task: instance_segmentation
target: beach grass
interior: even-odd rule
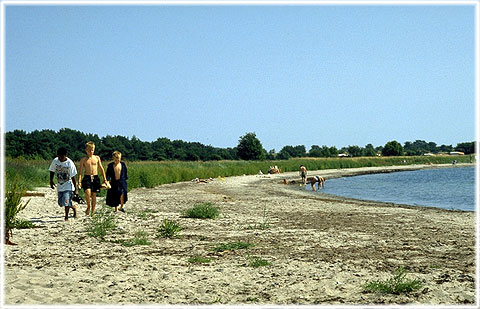
[[[406,278],[407,272],[403,267],[399,267],[392,276],[392,277],[386,280],[382,281],[372,281],[367,283],[364,287],[364,292],[374,292],[386,294],[394,294],[409,293],[419,289],[422,287],[422,283],[419,280]]]
[[[88,235],[94,237],[103,241],[107,233],[117,228],[117,224],[112,210],[105,206],[98,209],[93,216],[87,227],[87,231]]]
[[[259,257],[258,257],[252,256],[254,257],[249,257],[249,261],[248,266],[256,268],[261,267],[268,266],[272,265],[272,263],[266,260]]]
[[[459,163],[469,163],[469,156],[460,156],[440,155],[438,156],[409,156],[387,157],[329,158],[297,158],[286,160],[249,161],[237,161],[231,160],[202,162],[198,161],[187,162],[181,161],[136,161],[132,162],[126,161],[129,176],[128,183],[129,189],[142,187],[151,188],[159,185],[184,181],[189,181],[195,178],[207,179],[212,178],[224,179],[223,177],[244,175],[253,175],[261,171],[266,174],[270,166],[277,166],[284,172],[298,171],[300,164],[305,165],[308,170],[316,170],[400,165],[423,164],[429,163],[436,164],[450,164],[454,159]],[[31,190],[37,187],[49,186],[49,173],[48,168],[51,162],[46,160],[28,160],[21,158],[7,158],[5,170],[7,180],[17,180],[19,184],[25,185],[27,189]],[[105,190],[101,190],[100,197],[104,194]],[[107,166],[108,161],[102,163]]]
[[[158,229],[157,230],[157,238],[173,238],[177,236],[182,229],[182,227],[176,222],[172,220],[167,219],[163,219],[162,223]]]
[[[211,202],[204,202],[206,203],[196,204],[191,208],[188,209],[183,212],[183,216],[187,218],[211,219],[213,219],[219,216],[219,211],[218,207],[213,206]]]

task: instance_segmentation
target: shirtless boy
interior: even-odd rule
[[[86,215],[93,215],[95,211],[96,203],[96,193],[100,191],[101,186],[100,181],[98,174],[98,169],[100,169],[105,183],[106,177],[105,171],[102,165],[100,157],[96,155],[94,155],[95,145],[93,142],[87,142],[85,151],[87,156],[82,158],[80,161],[79,175],[78,184],[78,188],[83,188],[85,193],[86,201],[87,204]],[[85,173],[83,177],[83,172]]]
[[[305,186],[306,184],[307,170],[305,166],[304,165],[300,165],[300,172],[302,180],[302,182]]]

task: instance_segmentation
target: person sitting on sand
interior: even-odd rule
[[[72,203],[72,197],[73,193],[77,194],[77,188],[75,178],[77,171],[74,163],[71,159],[67,157],[67,149],[61,146],[57,151],[57,157],[52,162],[49,168],[50,174],[50,186],[53,190],[55,186],[53,178],[56,173],[57,181],[57,185],[58,205],[65,208],[65,221],[67,221],[70,208],[73,208],[73,217],[76,218],[76,207]]]
[[[114,207],[116,213],[118,205],[120,205],[120,211],[125,212],[124,205],[128,199],[127,195],[128,187],[127,182],[128,178],[128,174],[126,164],[121,161],[122,154],[118,151],[114,151],[112,156],[113,158],[113,162],[109,163],[107,167],[106,176],[107,181],[110,185],[110,189],[107,190],[106,203],[109,206]]]
[[[101,185],[100,180],[98,174],[98,168],[102,173],[105,184],[106,178],[105,171],[102,165],[101,160],[99,156],[94,155],[95,145],[93,142],[87,142],[85,151],[87,156],[82,158],[80,161],[80,167],[78,185],[77,187],[84,189],[87,205],[86,214],[87,216],[90,212],[92,216],[95,212],[96,204],[96,193],[100,192]],[[82,180],[83,171],[85,174]]]
[[[306,184],[307,170],[305,166],[304,165],[300,165],[300,174],[302,179],[302,183],[305,185]]]
[[[318,183],[318,189],[319,189],[324,187],[325,179],[324,177],[320,176],[315,176],[311,177],[307,177],[306,182],[310,184],[311,184],[313,192],[314,191],[316,190],[315,185],[315,183]]]

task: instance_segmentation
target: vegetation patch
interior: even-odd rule
[[[6,244],[11,244],[10,237],[11,239],[13,229],[16,227],[17,220],[17,216],[21,211],[25,209],[28,204],[30,200],[26,202],[22,202],[21,199],[26,190],[24,186],[19,185],[17,181],[10,182],[9,184],[7,180],[7,186],[5,196],[4,209],[5,241]]]
[[[212,250],[215,252],[219,252],[235,250],[242,249],[246,249],[252,247],[254,247],[254,244],[249,243],[245,242],[230,242],[232,243],[227,243],[221,244],[217,246]]]
[[[112,242],[114,243],[118,243],[124,246],[129,247],[135,246],[138,245],[151,245],[151,243],[149,239],[148,238],[148,234],[144,231],[137,231],[135,234],[134,238],[127,240],[116,240]]]
[[[37,227],[37,226],[33,224],[34,223],[29,220],[21,219],[16,219],[15,222],[15,228],[18,229],[29,229]]]
[[[117,224],[112,210],[106,207],[102,207],[96,211],[92,218],[92,219],[87,227],[87,231],[88,235],[94,237],[103,241],[108,232],[117,228]]]
[[[197,204],[193,207],[184,211],[183,216],[189,218],[211,219],[217,218],[219,214],[219,210],[218,207],[213,206],[211,202],[207,202],[205,203]]]
[[[383,281],[374,281],[367,283],[364,287],[364,292],[376,292],[386,294],[394,294],[409,293],[419,289],[422,287],[422,283],[418,280],[407,279],[406,277],[407,271],[402,267],[398,268],[391,278],[387,280]]]
[[[183,228],[176,222],[168,219],[164,219],[162,222],[161,226],[157,229],[157,237],[160,238],[173,238],[178,235],[178,234]]]
[[[266,266],[270,266],[271,264],[272,263],[268,261],[259,257],[249,257],[249,261],[248,266],[256,268]]]

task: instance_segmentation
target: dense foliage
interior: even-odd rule
[[[255,133],[247,133],[239,139],[239,143],[237,147],[237,153],[239,158],[243,160],[263,160],[266,158],[265,151],[259,139],[257,138]]]
[[[455,150],[470,154],[475,153],[475,142],[463,142],[454,147],[450,145],[437,146],[436,143],[419,140],[412,142],[406,141],[403,147],[396,141],[389,142],[384,146],[374,147],[371,143],[364,147],[352,145],[338,149],[334,146],[330,147],[326,146],[312,145],[308,153],[304,145],[286,145],[278,153],[273,149],[267,152],[254,133],[247,133],[239,139],[238,146],[231,148],[220,148],[195,142],[187,142],[180,140],[173,140],[163,137],[151,142],[144,142],[135,137],[112,136],[108,135],[100,138],[97,134],[86,134],[72,129],[64,128],[57,132],[53,130],[38,130],[28,133],[22,130],[14,130],[5,134],[5,151],[7,157],[16,158],[51,160],[59,147],[66,147],[69,151],[68,156],[75,161],[79,160],[84,154],[85,143],[92,140],[96,145],[96,154],[107,160],[111,158],[111,153],[116,150],[120,151],[125,159],[129,161],[168,161],[172,160],[183,161],[250,160],[286,160],[292,158],[315,157],[336,157],[340,154],[346,154],[351,157],[375,156],[379,154],[390,156],[396,156],[404,154],[408,156],[421,155],[428,153],[447,153]]]

